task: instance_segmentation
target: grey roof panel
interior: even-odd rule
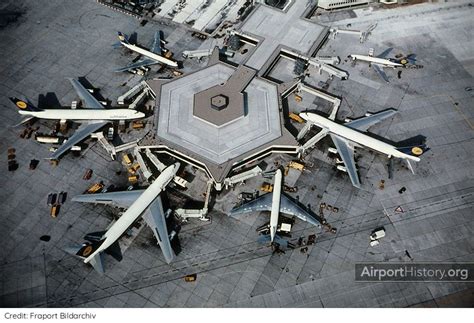
[[[318,36],[327,29],[323,26],[302,18],[307,7],[292,4],[286,13],[264,5],[262,5],[247,18],[241,28],[242,32],[256,35],[265,39],[259,43],[256,50],[244,65],[260,70],[264,65],[272,54],[280,45],[289,47],[304,54],[308,54]]]
[[[235,69],[224,64],[216,64],[199,71],[167,83],[162,86],[159,108],[158,137],[189,150],[216,164],[221,164],[280,137],[282,133],[279,109],[278,94],[276,85],[258,78],[253,78],[244,89],[246,99],[243,107],[245,111],[244,115],[222,125],[218,125],[193,115],[194,98],[195,94],[224,83],[231,77]],[[217,113],[226,113],[225,109]]]

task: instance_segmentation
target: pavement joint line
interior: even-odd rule
[[[72,296],[62,298],[64,299],[62,300],[68,300],[86,296],[95,293],[102,291],[102,289],[97,289],[94,291],[92,291],[80,294],[76,294]],[[170,279],[161,282],[155,283],[150,285],[145,282],[145,279],[141,279],[142,284],[144,284],[144,287],[137,288],[137,290],[145,288],[151,286],[158,285],[180,279],[182,277],[177,277],[179,278]],[[225,264],[213,269],[204,271],[198,272],[199,273],[205,272],[221,268],[227,267],[229,265]],[[263,257],[262,256],[258,256],[248,260],[243,260],[246,261],[250,261],[256,259]],[[80,303],[74,305],[77,306],[85,303],[91,301],[89,297],[87,301]],[[92,300],[92,301],[96,301],[110,296],[102,297],[100,297]],[[112,295],[118,295],[130,292],[131,291],[125,291]],[[118,287],[127,283],[116,283],[118,284],[112,287]],[[59,301],[55,301],[50,303],[53,305],[59,303]],[[268,256],[269,255],[265,255],[263,256]]]

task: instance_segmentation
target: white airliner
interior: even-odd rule
[[[91,120],[108,120],[112,121],[125,120],[133,120],[145,117],[144,113],[135,110],[122,108],[118,109],[96,109],[98,110],[90,109],[44,109],[44,110],[33,107],[29,104],[23,101],[17,101],[16,103],[17,107],[24,110],[18,110],[19,114],[33,117],[41,119],[78,121]]]
[[[118,36],[120,44],[125,47],[145,57],[125,67],[115,70],[118,72],[134,70],[155,64],[163,64],[174,68],[179,66],[177,62],[168,58],[164,57],[164,50],[162,46],[162,42],[159,31],[157,31],[154,36],[154,40],[149,50],[143,48],[131,43],[126,35],[118,31]]]
[[[280,210],[281,195],[282,183],[282,173],[280,169],[278,169],[275,174],[274,181],[272,199],[272,203],[270,217],[270,241],[273,242],[277,231],[278,221]]]
[[[353,60],[358,61],[356,60],[368,62],[380,76],[387,82],[389,82],[388,77],[383,70],[384,67],[392,67],[390,68],[405,67],[409,63],[414,63],[416,59],[414,54],[411,54],[405,57],[399,59],[387,58],[386,57],[391,51],[394,48],[388,48],[383,52],[375,57],[370,55],[366,55],[352,54],[348,56]]]
[[[84,263],[90,263],[98,272],[103,273],[104,271],[101,257],[101,253],[110,248],[118,249],[121,259],[121,254],[117,241],[132,224],[142,215],[152,229],[159,243],[165,259],[169,263],[174,258],[162,205],[160,194],[175,176],[179,168],[180,164],[176,163],[165,168],[155,181],[144,191],[115,192],[99,194],[87,194],[74,197],[73,201],[92,203],[96,203],[109,204],[123,206],[128,206],[127,211],[104,233],[99,236],[95,237],[93,241],[85,243],[75,254],[84,259]],[[95,234],[90,234],[89,238]]]
[[[232,209],[229,216],[237,217],[238,215],[253,212],[270,211],[269,238],[270,242],[272,243],[276,242],[281,243],[282,239],[278,237],[277,233],[279,222],[279,217],[280,213],[283,213],[295,216],[304,221],[319,227],[321,223],[325,225],[326,221],[311,213],[306,210],[298,203],[288,196],[282,190],[283,179],[281,170],[279,169],[275,172],[273,187],[273,192],[260,196],[253,200],[245,203]]]
[[[366,147],[386,155],[390,158],[399,158],[406,161],[410,170],[414,173],[413,169],[409,161],[420,161],[419,156],[425,151],[419,146],[414,146],[399,148],[369,136],[364,133],[371,126],[388,117],[393,116],[397,111],[393,109],[389,109],[369,116],[354,120],[342,125],[334,121],[314,113],[300,113],[299,116],[311,124],[317,126],[322,129],[318,136],[319,140],[329,133],[345,166],[342,170],[347,171],[354,186],[360,188],[361,185],[354,159],[354,148],[359,146]]]
[[[355,54],[351,54],[350,57],[354,60],[359,60],[377,64],[386,67],[402,67],[403,65],[404,64],[397,63],[387,59],[377,57],[362,55]]]
[[[78,81],[70,78],[69,80],[83,102],[84,109],[42,109],[38,108],[26,101],[15,98],[9,98],[19,110],[19,114],[34,118],[61,120],[68,120],[82,123],[72,136],[55,151],[48,159],[57,159],[68,150],[79,142],[83,140],[92,133],[97,131],[111,121],[122,120],[131,120],[145,117],[144,113],[131,109],[105,109],[103,105]]]

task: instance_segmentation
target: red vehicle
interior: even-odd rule
[[[91,177],[93,173],[92,169],[87,169],[83,176],[84,181],[85,180],[89,180]]]

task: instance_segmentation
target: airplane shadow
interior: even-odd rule
[[[104,98],[100,92],[100,89],[99,89],[95,87],[89,82],[85,76],[81,76],[83,77],[78,77],[78,81],[87,89],[93,90],[93,96],[98,100],[107,102],[107,106],[108,105],[110,104],[110,100]]]
[[[59,100],[54,92],[48,92],[45,94],[39,94],[38,97],[38,108],[42,109],[45,108],[47,109],[52,108],[62,108],[62,106]]]

